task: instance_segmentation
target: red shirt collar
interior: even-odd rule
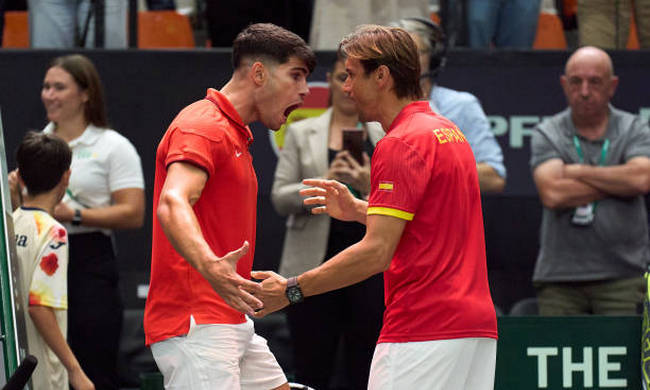
[[[214,88],[208,88],[206,98],[215,104],[221,111],[227,117],[234,123],[241,134],[246,140],[247,144],[249,145],[253,142],[254,138],[250,129],[247,125],[244,124],[239,114],[227,97]]]
[[[392,122],[386,133],[387,135],[395,127],[409,116],[416,113],[426,112],[428,113],[432,112],[428,101],[415,101],[405,106],[398,114]]]

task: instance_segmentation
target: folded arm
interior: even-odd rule
[[[564,173],[566,178],[578,180],[599,190],[613,196],[630,197],[632,196],[643,195],[650,191],[650,158],[640,156],[629,159],[625,164],[610,166],[596,166],[580,164],[570,164],[565,166]]]
[[[604,198],[606,193],[589,184],[579,180],[565,176],[565,164],[560,158],[553,158],[540,164],[534,169],[533,176],[542,204],[546,207],[552,209],[570,208],[580,206]]]

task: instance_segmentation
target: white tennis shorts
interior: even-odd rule
[[[492,390],[494,386],[497,341],[489,338],[463,338],[456,339],[400,343],[382,343],[377,345],[372,361],[368,389],[373,390],[402,390],[406,389],[447,390]]]
[[[166,390],[206,390],[223,389],[244,390],[273,389],[287,382],[285,375],[270,350],[265,339],[255,334],[253,322],[248,318],[244,324],[214,324],[196,325],[192,316],[190,329],[187,335],[170,338],[151,345],[153,356],[164,378],[164,385]]]

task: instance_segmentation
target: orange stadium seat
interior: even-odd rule
[[[567,49],[567,44],[561,20],[557,15],[549,13],[540,13],[535,41],[534,40],[533,47],[535,49]]]
[[[2,46],[4,48],[30,48],[29,38],[28,15],[27,11],[5,11],[5,21],[3,33]]]
[[[138,48],[191,48],[195,47],[195,43],[192,30],[188,16],[180,14],[175,11],[140,11],[138,14]]]
[[[640,48],[640,45],[638,39],[637,31],[634,14],[633,13],[630,22],[630,31],[627,44],[626,47],[628,49],[633,49],[635,50]]]
[[[430,19],[435,23],[439,25],[441,24],[441,20],[439,14],[436,12],[431,12],[430,15]]]
[[[562,13],[565,17],[569,17],[574,16],[577,14],[577,0],[563,0],[562,3],[562,10],[561,8]]]

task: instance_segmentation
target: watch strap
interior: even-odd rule
[[[299,285],[296,277],[292,277],[287,280],[287,286],[285,292],[286,297],[291,305],[302,302],[304,298],[302,291]]]
[[[77,226],[81,225],[82,219],[81,210],[79,209],[75,209],[74,212],[73,219],[72,217],[71,223],[73,226]]]

